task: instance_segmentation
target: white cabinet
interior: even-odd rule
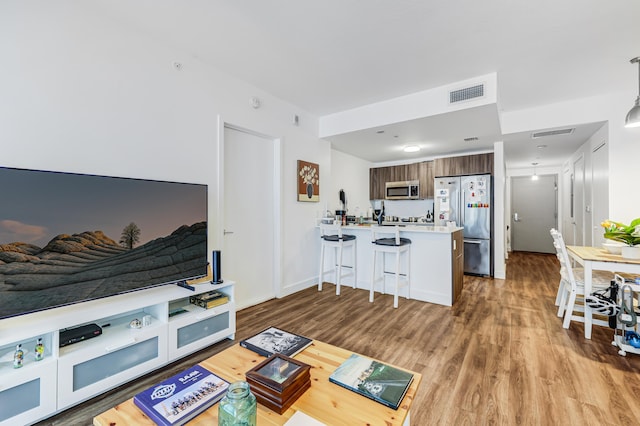
[[[37,419],[45,417],[56,410],[56,398],[51,396],[56,394],[56,360],[52,358],[47,358],[37,362],[33,358],[33,351],[26,355],[23,367],[19,369],[13,369],[12,361],[0,363],[0,425],[5,426],[31,423]],[[1,352],[5,353],[6,346]]]
[[[233,340],[235,331],[235,304],[232,293],[229,288],[222,288],[218,286],[218,290],[226,294],[230,299],[228,303],[208,309],[203,309],[189,303],[188,299],[178,300],[171,304],[170,313],[182,312],[169,317],[169,357],[174,360],[228,337]]]
[[[212,286],[209,282],[195,285],[195,292],[176,286],[163,286],[7,319],[0,321],[0,425],[30,424],[127,382],[218,341],[235,337],[235,302],[233,281]],[[65,329],[95,323],[102,328],[102,335],[59,348],[59,332]],[[215,290],[226,293],[229,302],[207,310],[189,303],[189,296]],[[12,361],[16,344],[22,344],[27,351],[23,367],[14,370]],[[42,338],[45,345],[45,359],[36,362],[32,353],[38,338]],[[146,315],[150,323],[139,328],[131,327],[131,321],[142,320]]]

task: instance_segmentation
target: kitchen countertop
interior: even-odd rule
[[[380,226],[372,224],[352,224],[342,227],[347,232],[361,228],[364,230],[373,227],[387,228],[390,230],[395,226],[399,226],[401,232],[433,233],[443,233],[450,234],[456,231],[464,229],[461,227],[435,226],[432,224],[425,224],[418,225],[409,223],[391,223]]]

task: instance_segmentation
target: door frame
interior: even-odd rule
[[[282,297],[282,273],[283,269],[282,260],[282,138],[275,137],[244,127],[236,125],[223,119],[221,115],[217,115],[218,134],[217,141],[217,160],[216,169],[217,193],[214,211],[216,215],[214,222],[216,226],[213,236],[213,246],[222,249],[224,245],[224,228],[225,220],[223,207],[225,199],[224,186],[225,167],[224,160],[224,147],[225,141],[224,134],[225,128],[242,132],[272,141],[273,185],[272,191],[274,196],[273,209],[273,221],[272,226],[274,238],[272,247],[274,263],[272,280],[274,293],[277,298]]]
[[[513,251],[514,233],[513,228],[513,201],[514,179],[530,179],[532,175],[528,175],[511,175],[509,178],[509,239],[509,250]],[[555,204],[555,224],[552,228],[558,229],[560,220],[560,185],[558,173],[538,173],[538,177],[553,177],[555,186],[554,190],[555,194],[554,200]]]
[[[512,230],[511,221],[513,212],[511,207],[512,201],[512,177],[533,176],[533,168],[524,168],[522,169],[507,169],[505,184],[505,202],[504,207],[506,251],[508,259],[508,253],[512,252]],[[563,200],[565,188],[562,180],[562,169],[559,165],[558,167],[539,167],[536,174],[543,175],[555,175],[557,184],[556,199],[557,214],[556,223],[560,232],[563,232],[563,224],[561,219],[565,213],[563,206]]]

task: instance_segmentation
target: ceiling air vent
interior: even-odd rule
[[[450,98],[449,102],[450,104],[477,98],[484,96],[484,84],[477,85],[461,89],[449,92]]]
[[[465,143],[466,142],[477,141],[480,139],[477,137],[467,137],[469,138],[464,138]]]
[[[552,136],[565,135],[573,133],[574,129],[576,128],[568,128],[564,129],[552,130],[532,133],[532,137],[533,139]]]

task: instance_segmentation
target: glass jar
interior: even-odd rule
[[[257,421],[257,404],[255,396],[251,392],[248,383],[243,381],[238,381],[229,385],[226,395],[220,400],[218,411],[218,425],[225,426],[255,426]]]

